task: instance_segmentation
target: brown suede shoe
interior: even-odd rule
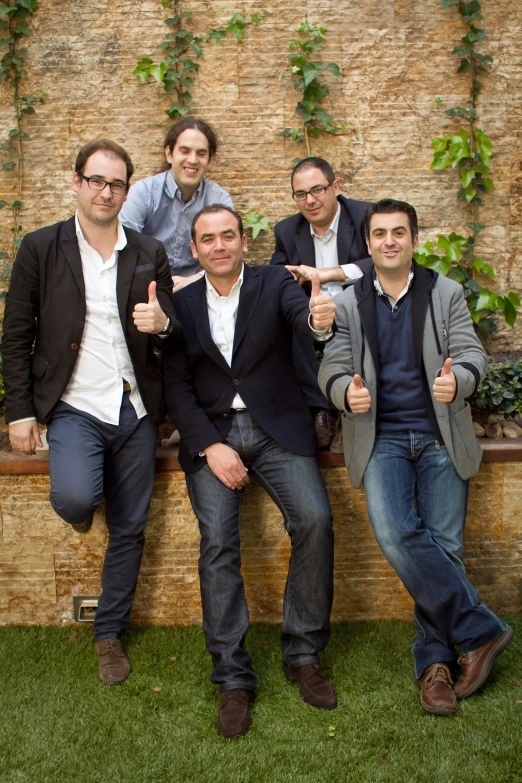
[[[318,449],[328,449],[335,434],[336,428],[336,416],[327,410],[323,409],[318,411],[314,418],[315,426],[318,442]]]
[[[337,706],[337,700],[335,690],[326,677],[318,664],[307,664],[299,667],[283,666],[283,672],[288,680],[298,682],[299,686],[300,694],[304,701],[317,708],[327,710],[334,710]]]
[[[71,526],[75,531],[79,533],[83,533],[89,531],[91,527],[93,522],[93,518],[94,514],[92,514],[83,521],[75,524],[71,524]]]
[[[513,630],[509,625],[504,632],[498,637],[474,651],[460,654],[458,662],[462,668],[462,672],[456,683],[454,690],[458,699],[462,699],[471,695],[483,685],[490,673],[496,658],[505,650],[512,640],[514,635]]]
[[[453,682],[449,670],[446,665],[440,663],[436,663],[427,667],[419,681],[421,688],[420,701],[424,710],[430,713],[438,715],[451,715],[456,713],[458,709],[458,702],[452,687]]]
[[[118,684],[124,681],[128,676],[130,672],[130,665],[122,649],[120,639],[108,638],[96,642],[95,646],[95,650],[99,660],[99,677],[100,681],[107,685]]]
[[[249,706],[255,700],[255,692],[250,690],[242,689],[232,689],[221,692],[221,699],[219,711],[217,719],[217,728],[219,733],[223,736],[229,738],[233,738],[244,735],[247,733],[252,723]]]

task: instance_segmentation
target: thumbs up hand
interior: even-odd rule
[[[336,306],[332,296],[321,294],[319,275],[315,269],[311,272],[312,290],[310,301],[311,323],[313,329],[318,330],[330,329],[333,324],[336,310]]]
[[[148,290],[148,303],[139,303],[134,306],[133,317],[134,323],[138,331],[153,334],[160,334],[166,327],[168,322],[168,318],[162,310],[159,304],[156,293],[156,281],[152,281],[149,285]]]
[[[436,378],[433,387],[433,393],[435,398],[438,402],[447,404],[452,402],[456,395],[457,385],[456,378],[451,368],[453,361],[451,358],[447,358],[441,371],[440,376]]]
[[[347,399],[348,405],[351,411],[356,414],[365,413],[371,408],[371,397],[368,389],[364,386],[360,375],[355,374],[352,381],[348,387],[347,392]]]

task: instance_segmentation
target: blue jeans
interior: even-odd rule
[[[96,510],[104,492],[106,522],[109,534],[101,578],[102,590],[94,624],[95,641],[107,638],[120,638],[128,625],[139,573],[144,545],[144,530],[147,522],[155,472],[155,454],[158,428],[148,416],[138,419],[127,392],[123,395],[119,425],[108,424],[63,402],[57,404],[47,430],[51,487],[50,499],[55,511],[64,521],[74,524],[82,522]]]
[[[225,442],[239,454],[244,464],[272,498],[282,513],[285,527],[290,536],[292,549],[283,605],[283,627],[281,641],[284,664],[297,666],[318,662],[318,653],[326,647],[330,634],[330,614],[333,596],[333,533],[330,506],[316,458],[299,456],[280,446],[257,424],[247,411],[233,413],[233,423]],[[190,499],[199,523],[201,538],[199,568],[205,640],[213,661],[212,682],[219,684],[221,691],[239,688],[254,690],[257,682],[250,655],[244,646],[249,620],[241,570],[239,516],[243,490],[229,490],[206,465],[195,473],[187,474],[186,479]]]
[[[477,592],[466,577],[462,557],[462,542],[467,506],[469,482],[461,479],[454,468],[445,446],[440,446],[433,435],[420,432],[382,432],[377,435],[373,451],[364,476],[364,487],[369,517],[377,542],[415,602],[414,612],[417,638],[412,647],[417,678],[433,663],[454,664],[457,659],[456,644],[462,653],[475,650],[500,635],[507,627],[487,606],[479,602]]]

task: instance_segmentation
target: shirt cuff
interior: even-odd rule
[[[28,417],[26,418],[25,418],[9,422],[9,426],[29,421],[36,421],[36,417]]]
[[[348,280],[356,280],[360,278],[364,275],[363,271],[354,263],[348,264],[341,264],[340,267]]]
[[[310,312],[308,319],[308,323],[311,330],[313,334],[315,340],[319,342],[326,341],[332,336],[333,332],[332,327],[325,329],[317,330],[312,327],[311,322],[312,315]]]

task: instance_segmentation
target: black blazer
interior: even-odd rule
[[[211,336],[206,296],[206,282],[204,278],[176,292],[174,296],[176,309],[183,331],[183,351],[164,351],[163,356],[166,400],[169,413],[179,430],[181,438],[179,460],[184,472],[195,472],[205,464],[205,459],[198,456],[203,449],[215,443],[224,441],[232,423],[230,409],[234,396],[238,393],[253,417],[275,441],[295,453],[308,456],[316,454],[317,444],[313,421],[297,381],[291,358],[291,341],[293,329],[308,335],[309,300],[287,270],[265,266],[251,267],[245,265],[236,323],[231,368],[226,362]]]
[[[28,234],[24,238],[14,263],[5,311],[2,350],[7,422],[34,416],[42,423],[47,422],[70,381],[79,354],[86,315],[85,288],[74,217]],[[172,293],[172,280],[166,252],[159,241],[126,228],[127,246],[119,252],[117,282],[118,307],[125,337],[132,361],[140,394],[148,414],[157,422],[163,421],[164,411],[160,365],[152,348],[180,342],[180,328],[175,315]],[[132,314],[135,304],[148,301],[148,286],[155,279],[157,283],[157,296],[161,307],[175,324],[171,335],[163,339],[139,332],[134,325]]]
[[[362,228],[364,215],[371,203],[358,201],[339,195],[338,200],[341,206],[337,243],[339,264],[357,263],[364,273],[373,266],[363,236]],[[314,241],[311,234],[309,222],[300,212],[277,223],[274,229],[276,245],[270,264],[275,265],[299,265],[316,266]]]

